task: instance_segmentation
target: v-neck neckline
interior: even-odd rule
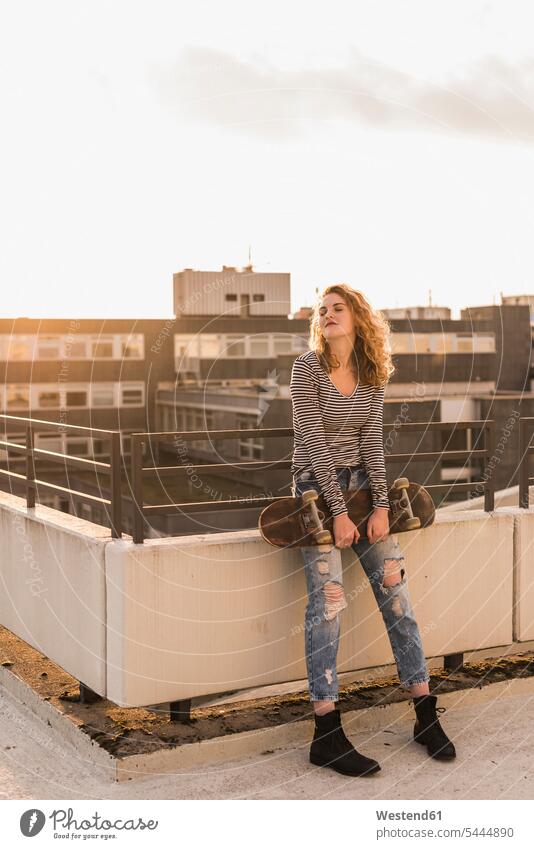
[[[316,353],[314,352],[317,361],[321,369],[328,379],[331,384],[341,397],[347,399],[351,399],[355,395],[358,390],[360,383],[358,383],[353,391],[350,395],[346,395],[340,391],[338,387],[334,383],[329,374],[322,366]]]

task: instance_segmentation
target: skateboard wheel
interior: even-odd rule
[[[332,540],[330,532],[326,530],[321,530],[323,531],[318,531],[314,533],[314,539],[317,545],[321,545],[328,544],[332,542]]]
[[[421,527],[421,520],[417,517],[411,517],[404,520],[403,524],[406,530],[413,530],[417,529]]]
[[[405,488],[406,490],[409,486],[409,481],[406,477],[402,477],[396,479],[393,484],[394,488],[399,489]]]
[[[318,500],[318,494],[316,490],[310,489],[312,490],[307,490],[303,492],[301,496],[303,505],[305,505],[312,502]]]

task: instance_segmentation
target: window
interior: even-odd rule
[[[65,334],[26,335],[22,334],[0,334],[0,360],[31,361],[35,358],[40,360],[49,361],[65,359],[133,359],[142,360],[144,356],[144,334],[140,333],[123,334],[87,335],[77,334],[74,330]]]
[[[96,359],[108,359],[113,358],[113,337],[101,337],[92,340],[92,357]]]
[[[427,333],[413,333],[413,339],[414,351],[419,354],[426,353],[431,353],[431,334]]]
[[[493,333],[477,333],[473,339],[475,352],[482,353],[495,352],[496,349],[495,344],[495,337]]]
[[[264,440],[254,434],[248,438],[243,435],[238,438],[238,458],[245,460],[261,459],[263,455],[264,445]],[[257,415],[248,415],[242,414],[237,417],[237,428],[245,430],[258,428]]]
[[[83,457],[89,455],[89,439],[85,437],[71,436],[67,436],[66,447],[66,453],[70,456],[74,456]]]
[[[213,412],[203,409],[186,409],[185,414],[184,431],[209,431],[213,429]],[[213,448],[208,437],[190,441],[187,444],[193,448],[200,448],[206,450]]]
[[[61,405],[60,400],[60,395],[59,390],[44,390],[38,392],[37,399],[37,408],[54,408],[59,409]]]
[[[102,383],[103,384],[93,384],[91,388],[92,396],[92,406],[97,407],[113,407],[115,403],[114,385]]]
[[[87,407],[87,391],[85,390],[72,389],[66,391],[66,407]]]
[[[202,358],[210,359],[214,359],[218,358],[220,351],[220,343],[219,336],[215,334],[203,334],[199,336],[200,348],[200,354]]]
[[[249,353],[251,357],[268,357],[270,354],[270,338],[268,334],[259,334],[256,336],[249,336]]]
[[[21,409],[27,410],[29,406],[29,385],[22,385],[8,384],[6,387],[6,409],[10,410]]]
[[[93,455],[96,457],[100,457],[104,456],[108,457],[110,452],[110,443],[109,439],[101,438],[93,438],[93,446],[92,444]]]
[[[439,334],[432,334],[431,346],[434,353],[443,354],[451,353],[453,350],[453,336],[449,333],[441,333]]]
[[[392,333],[390,337],[392,353],[394,354],[399,353],[412,353],[414,349],[414,344],[412,334],[408,333]]]
[[[473,353],[473,338],[471,334],[457,334],[457,346],[456,350],[460,353]]]
[[[265,300],[265,296],[264,294],[256,293],[257,294],[253,294],[253,301],[256,302],[264,302]]]
[[[225,298],[226,301],[237,301],[237,294],[233,293],[226,293]]]
[[[26,443],[26,437],[24,433],[4,433],[3,430],[0,434],[0,440],[16,444],[25,445]],[[24,455],[16,454],[0,447],[0,461],[12,463],[17,462],[25,462],[26,459]]]
[[[61,434],[43,432],[45,433],[37,433],[35,439],[35,447],[44,450],[46,450],[58,453],[63,453],[63,439]]]
[[[121,433],[121,448],[123,454],[131,454],[131,434]]]
[[[159,419],[161,428],[163,432],[174,432],[180,428],[177,428],[176,415],[176,411],[174,407],[165,406],[160,409],[160,417]]]
[[[292,341],[291,334],[273,334],[274,344],[274,351],[275,355],[280,354],[292,353]]]
[[[228,357],[245,357],[245,337],[237,334],[228,334],[225,340],[226,344],[224,353]]]
[[[198,357],[199,353],[199,341],[202,335],[185,334],[181,335],[175,334],[175,357],[178,359],[192,357]]]
[[[51,336],[46,335],[37,337],[37,359],[47,359],[56,360],[60,359],[61,353],[61,338],[59,335]]]
[[[35,347],[35,336],[16,334],[9,337],[7,356],[8,360],[22,361],[27,360],[33,360]]]
[[[72,338],[70,335],[64,338],[64,357],[67,359],[86,359],[89,341],[88,337],[82,337]]]
[[[122,384],[120,388],[121,396],[121,406],[142,406],[144,402],[144,384]]]
[[[121,344],[121,356],[126,359],[144,359],[144,338],[143,334],[133,334],[133,335],[122,337]]]

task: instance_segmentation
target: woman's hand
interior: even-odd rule
[[[356,526],[349,517],[348,513],[343,513],[334,517],[333,522],[333,526],[335,546],[341,549],[350,547],[352,543],[358,541],[360,535]]]
[[[367,536],[370,543],[374,543],[388,535],[389,531],[389,527],[388,508],[379,507],[375,508],[368,521],[367,526]]]

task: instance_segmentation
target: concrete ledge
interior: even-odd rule
[[[515,526],[514,534],[514,639],[520,642],[534,640],[534,572],[532,566],[534,562],[534,508],[525,509],[502,507],[499,512],[514,515]]]
[[[0,531],[5,542],[0,599],[0,622],[100,695],[125,708],[161,704],[165,702],[299,681],[305,677],[304,635],[305,579],[299,549],[283,550],[267,545],[257,530],[149,540],[142,546],[125,539],[112,541],[108,529],[41,506],[28,511],[22,499],[4,493],[0,495]],[[434,525],[424,530],[397,535],[405,558],[407,579],[427,658],[478,650],[534,639],[534,586],[528,568],[534,512],[509,507],[486,513],[480,509],[439,514]],[[348,607],[342,614],[342,636],[338,666],[340,674],[357,674],[393,663],[389,641],[368,581],[352,549],[341,552]]]
[[[143,546],[120,541],[106,547],[108,649],[107,696],[121,706],[144,706],[233,690],[272,685],[305,678],[304,623],[306,592],[301,553],[298,549],[278,549],[265,543],[257,530],[147,541]],[[512,643],[514,514],[478,510],[442,515],[431,528],[397,535],[405,558],[407,579],[427,658]],[[350,549],[341,551],[348,608],[343,613],[338,672],[349,672],[393,663],[392,651],[372,590],[355,553]]]
[[[0,572],[0,623],[38,650],[53,658],[62,667],[102,696],[106,694],[106,623],[105,548],[111,541],[110,530],[62,512],[38,505],[28,510],[23,498],[0,491],[0,538],[3,542]]]

